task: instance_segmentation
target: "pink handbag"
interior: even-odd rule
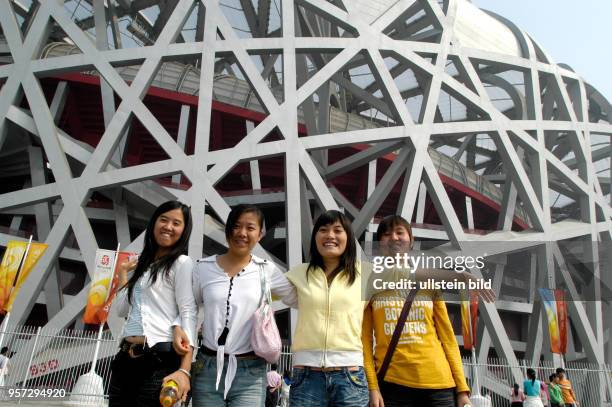
[[[262,292],[260,305],[252,317],[253,325],[251,336],[251,345],[255,354],[263,358],[269,363],[276,363],[280,357],[282,345],[280,335],[275,320],[273,311],[271,305],[271,294],[268,280],[264,271],[263,266],[260,266],[260,279]]]

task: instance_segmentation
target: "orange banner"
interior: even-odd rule
[[[461,309],[462,329],[464,344],[464,349],[471,350],[476,347],[476,331],[478,307],[478,297],[475,293],[469,292],[469,301],[465,299],[466,295],[463,291],[461,295],[463,299],[461,302]]]
[[[43,255],[49,245],[42,243],[31,243],[26,257],[14,288],[7,301],[2,308],[4,312],[10,312],[12,308],[14,301],[18,294],[20,288],[38,261]]]
[[[96,252],[96,256],[94,268],[94,275],[92,280],[90,289],[88,294],[86,307],[83,319],[84,323],[91,324],[100,324],[101,322],[96,316],[97,312],[102,308],[108,297],[110,287],[113,276],[113,267],[116,254],[116,251],[99,249]]]
[[[94,278],[91,283],[91,287],[88,296],[85,312],[83,317],[83,321],[88,324],[101,324],[106,322],[111,305],[115,297],[119,282],[117,272],[119,265],[129,260],[131,256],[135,256],[135,254],[130,252],[118,252],[111,250],[98,249],[96,253],[96,261],[95,265]],[[113,264],[115,264],[115,268],[113,270]],[[115,256],[117,259],[115,263]]]
[[[561,354],[565,354],[567,351],[567,345],[568,317],[567,304],[564,298],[564,294],[563,290],[554,290],[557,308],[557,317],[559,332],[559,349]]]
[[[3,309],[8,299],[21,263],[25,253],[28,243],[24,241],[9,241],[7,244],[2,261],[0,264],[0,308]]]
[[[106,322],[113,301],[116,295],[118,289],[119,284],[119,280],[118,269],[121,264],[127,262],[134,256],[136,256],[136,253],[128,252],[119,252],[117,259],[110,290],[107,298],[105,302],[101,308],[96,312],[96,318],[102,323]]]

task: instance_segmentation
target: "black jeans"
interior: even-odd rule
[[[382,382],[380,385],[380,390],[384,401],[385,407],[455,407],[455,388],[445,389],[421,389],[411,388],[392,383]]]
[[[111,364],[111,376],[109,388],[109,407],[160,407],[159,397],[163,378],[180,368],[181,357],[173,352],[157,352],[149,350],[145,355],[133,359],[125,352],[120,351],[115,356]]]

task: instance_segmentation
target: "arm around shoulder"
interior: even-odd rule
[[[270,282],[270,287],[272,294],[279,297],[283,303],[293,308],[297,308],[298,302],[297,292],[295,287],[286,276],[275,264],[268,261],[266,263],[265,269]]]

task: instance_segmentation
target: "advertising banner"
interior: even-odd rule
[[[464,349],[471,350],[476,347],[476,331],[478,307],[478,296],[470,291],[469,296],[469,301],[466,297],[469,295],[462,291],[461,296],[462,296],[461,307],[462,329],[464,343]]]
[[[559,326],[557,318],[558,313],[556,300],[554,291],[546,288],[539,288],[539,292],[542,300],[547,320],[550,340],[551,352],[556,353],[561,353],[560,335]]]
[[[29,248],[16,282],[14,287],[7,300],[2,307],[2,312],[10,312],[21,286],[28,276],[40,258],[42,257],[48,246],[47,244],[34,242],[30,244]],[[13,284],[14,280],[14,274],[10,283]],[[23,243],[28,244],[25,242],[21,242]]]
[[[121,264],[127,262],[137,255],[131,252],[118,252],[111,250],[98,249],[96,255],[96,260],[94,276],[88,296],[86,308],[83,319],[86,324],[102,324],[106,322],[113,301],[117,292],[119,283],[118,268]]]
[[[554,290],[557,308],[557,318],[559,330],[559,345],[560,353],[565,354],[567,351],[567,344],[568,338],[567,334],[568,330],[568,316],[567,303],[564,296],[564,291],[558,289]]]
[[[87,299],[87,303],[83,319],[86,324],[98,324],[102,323],[96,315],[101,308],[105,305],[111,286],[114,275],[114,271],[113,267],[115,262],[116,251],[110,250],[98,249],[96,253],[94,273]]]
[[[3,309],[8,299],[21,263],[26,251],[28,243],[24,241],[8,241],[5,252],[1,263],[0,264],[0,308]]]

